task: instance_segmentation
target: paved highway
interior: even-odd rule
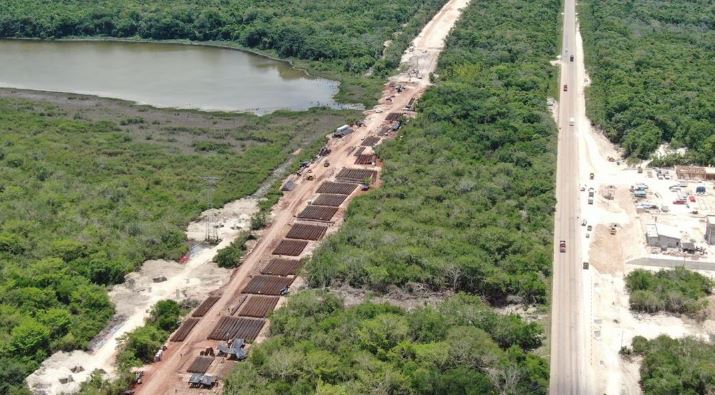
[[[588,334],[583,331],[581,319],[582,305],[582,266],[579,241],[579,184],[579,168],[576,126],[570,124],[570,118],[577,118],[579,88],[583,85],[578,80],[576,61],[569,61],[572,54],[576,57],[576,25],[575,0],[565,0],[563,19],[563,35],[561,59],[561,79],[558,124],[559,128],[556,190],[557,202],[555,218],[554,241],[555,248],[552,305],[550,393],[556,395],[589,393],[586,383],[586,368],[584,347]],[[566,243],[566,253],[559,252],[559,243],[563,239]]]

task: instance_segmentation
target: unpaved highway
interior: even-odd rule
[[[221,289],[222,297],[199,322],[183,342],[170,344],[161,361],[147,367],[143,384],[135,388],[137,394],[198,393],[188,388],[186,368],[199,353],[207,347],[217,347],[217,342],[206,339],[223,314],[234,304],[240,291],[271,255],[271,251],[279,243],[295,220],[295,216],[315,194],[320,183],[331,179],[342,167],[360,167],[353,164],[355,158],[352,154],[353,150],[365,137],[375,135],[389,113],[402,111],[411,99],[420,97],[429,85],[429,74],[435,70],[439,54],[443,48],[446,37],[469,0],[450,0],[436,16],[424,27],[423,31],[414,42],[414,48],[403,59],[417,66],[420,79],[406,71],[392,79],[393,83],[403,83],[406,88],[401,94],[389,87],[385,89],[384,96],[374,110],[366,111],[365,126],[357,128],[355,132],[341,139],[330,141],[331,154],[309,167],[316,180],[311,181],[301,178],[295,189],[285,194],[274,208],[271,224],[265,229],[256,246],[247,256],[241,266],[235,270],[229,283]],[[216,371],[222,375],[228,373],[232,364],[221,360]],[[345,203],[336,216],[342,218],[346,208]],[[338,219],[329,232],[341,224]],[[322,166],[326,159],[331,164],[327,167]],[[378,171],[379,167],[364,166]],[[266,328],[256,341],[266,334]],[[292,287],[293,290],[300,281],[296,281]],[[311,252],[306,250],[302,257]]]

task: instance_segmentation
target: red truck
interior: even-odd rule
[[[565,253],[566,251],[566,244],[565,240],[561,240],[560,243],[560,251],[561,253]]]

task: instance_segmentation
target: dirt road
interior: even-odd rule
[[[316,194],[317,188],[323,181],[331,180],[340,169],[346,167],[359,167],[380,170],[378,166],[356,166],[353,151],[365,137],[376,135],[390,113],[401,113],[410,100],[421,96],[429,84],[428,75],[435,70],[438,56],[443,47],[444,40],[469,0],[453,0],[448,2],[426,27],[415,41],[412,49],[405,59],[419,58],[419,73],[403,73],[391,79],[393,87],[386,86],[383,97],[375,108],[366,112],[365,125],[343,138],[330,140],[329,145],[332,151],[328,156],[311,165],[310,170],[315,179],[310,181],[304,177],[298,178],[296,188],[285,194],[274,208],[271,224],[264,231],[256,246],[248,255],[241,266],[235,270],[228,284],[220,289],[222,297],[199,322],[183,342],[170,344],[164,354],[162,361],[146,367],[144,383],[136,388],[137,393],[149,395],[173,393],[192,393],[187,384],[188,374],[185,370],[198,353],[208,347],[217,347],[217,342],[206,339],[223,314],[234,305],[241,290],[270,258],[272,250],[284,237],[296,216]],[[348,202],[342,205],[336,216],[338,220],[331,224],[332,232],[342,221]],[[230,372],[231,363],[220,360],[221,366],[213,371]],[[406,87],[400,94],[394,87],[400,83]],[[305,257],[314,247],[314,243],[300,256]],[[300,280],[292,284],[291,290],[295,289]],[[331,164],[327,167],[323,166],[326,160]],[[266,327],[257,341],[266,333]]]

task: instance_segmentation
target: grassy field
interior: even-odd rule
[[[187,250],[184,232],[188,222],[207,207],[202,176],[213,175],[221,178],[215,191],[214,204],[218,205],[253,193],[266,178],[297,149],[314,145],[335,126],[357,116],[357,112],[317,109],[301,113],[279,112],[262,117],[249,114],[228,114],[154,109],[111,100],[62,94],[3,91],[0,95],[0,127],[3,137],[0,147],[0,321],[0,371],[14,373],[9,377],[0,377],[0,393],[6,393],[53,351],[81,348],[104,326],[114,312],[103,287],[122,281],[125,274],[149,258],[177,258]]]

